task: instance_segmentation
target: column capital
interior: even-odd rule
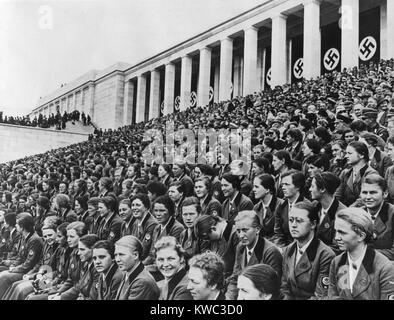
[[[169,62],[165,64],[165,67],[170,66],[174,66],[175,65],[174,62]]]
[[[321,5],[322,1],[323,0],[304,0],[304,1],[303,5],[306,6],[312,4]]]
[[[258,31],[258,28],[254,26],[249,26],[245,28],[244,31],[245,32],[250,30],[257,31]]]
[[[235,41],[234,40],[233,38],[229,37],[224,37],[226,38],[222,38],[220,41],[221,43],[226,41],[231,42]]]
[[[285,14],[281,13],[277,13],[278,14],[274,14],[272,17],[271,15],[271,20],[278,19],[282,19],[287,20],[288,16]]]
[[[201,52],[202,51],[206,51],[210,52],[213,50],[209,47],[204,47],[198,50]]]

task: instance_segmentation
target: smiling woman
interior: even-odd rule
[[[161,292],[159,300],[192,300],[190,293],[187,289],[187,272],[185,269],[185,252],[181,245],[177,243],[176,239],[173,237],[163,237],[155,244],[156,258],[156,265],[158,269],[164,277],[164,280],[157,282]]]

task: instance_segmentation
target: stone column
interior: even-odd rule
[[[135,88],[134,83],[130,80],[125,82],[124,93],[124,102],[123,121],[123,125],[130,125],[132,122],[133,100],[134,98],[134,92]]]
[[[160,91],[159,93],[160,87],[160,73],[158,70],[155,70],[151,71],[150,91],[150,95],[149,116],[149,120],[153,118],[156,118],[160,116]]]
[[[175,65],[171,63],[165,65],[165,75],[164,96],[164,115],[175,112],[174,111],[174,103],[175,71]]]
[[[90,84],[89,87],[90,98],[89,101],[89,113],[91,118],[94,123],[95,120],[94,115],[94,102],[95,90],[95,86],[94,84]]]
[[[74,107],[76,110],[77,108],[77,96],[75,92],[73,93]],[[84,110],[79,109],[79,110],[81,114]]]
[[[143,122],[145,117],[146,91],[146,76],[144,75],[140,75],[139,77],[138,75],[137,86],[137,92],[136,113],[136,123],[138,123]]]
[[[304,62],[304,77],[307,79],[315,78],[320,76],[321,70],[321,42],[320,19],[320,8],[321,0],[305,0],[304,5],[304,35],[303,46],[304,56],[303,54]]]
[[[392,0],[387,0],[387,58],[389,59],[394,58],[394,1]]]
[[[272,78],[271,76],[272,89],[276,86],[285,84],[287,79],[287,59],[286,40],[287,34],[286,30],[287,22],[287,16],[280,14],[279,15],[272,17],[272,58],[271,62],[272,70]]]
[[[214,102],[219,102],[219,90],[220,66],[218,65],[216,65],[214,69],[214,84],[213,89],[214,87]]]
[[[244,71],[243,92],[244,97],[249,94],[252,94],[257,91],[257,48],[258,32],[258,28],[252,26],[244,30],[245,35],[244,38]]]
[[[231,99],[231,87],[232,73],[233,51],[233,39],[229,38],[221,40],[220,63],[220,74],[219,97],[219,101],[223,101]]]
[[[264,48],[262,54],[262,83],[261,81],[262,90],[265,90],[266,86],[266,72],[268,72],[268,70],[266,70],[266,64],[267,54],[267,50],[268,49]]]
[[[204,107],[209,104],[209,94],[210,80],[211,58],[211,48],[206,47],[200,50],[200,59],[199,70],[198,93],[198,98],[197,102],[198,106]]]
[[[189,56],[183,56],[181,62],[181,82],[180,97],[181,95],[180,111],[183,111],[187,109],[190,105],[191,84],[192,74],[192,58]]]
[[[341,30],[342,30],[341,37],[341,43],[342,48],[341,59],[341,68],[352,68],[359,65],[359,57],[358,53],[359,45],[359,0],[342,0],[342,5]]]

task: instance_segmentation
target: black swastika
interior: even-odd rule
[[[303,60],[299,60],[296,64],[295,69],[294,68],[295,73],[299,76],[301,76],[303,72],[303,64],[304,66]]]
[[[360,47],[360,52],[364,57],[367,61],[368,60],[372,57],[375,52],[375,44],[367,38],[362,44],[361,49]]]
[[[331,69],[332,68],[334,67],[337,62],[339,58],[339,56],[334,50],[330,50],[328,54],[327,53],[327,57],[324,62],[325,62],[326,66]]]

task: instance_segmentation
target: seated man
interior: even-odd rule
[[[39,261],[41,257],[44,245],[42,240],[34,230],[34,219],[29,213],[20,213],[17,218],[16,224],[18,233],[19,231],[22,236],[18,252],[18,256],[11,263],[9,270],[3,271],[0,274],[0,300],[2,299],[5,292],[13,283],[22,279],[24,274],[30,271]]]
[[[275,270],[280,278],[282,270],[282,255],[278,248],[272,243],[260,235],[261,226],[259,216],[253,211],[242,211],[237,216],[235,220],[236,229],[240,242],[237,247],[233,272],[229,279],[229,284],[227,289],[226,298],[228,300],[236,300],[237,296],[237,278],[240,273],[245,267],[261,263],[269,265]]]
[[[143,248],[141,243],[135,236],[124,236],[115,243],[115,259],[119,268],[124,274],[116,295],[114,300],[157,300],[160,294],[160,290],[151,274],[147,271],[142,263],[141,258]]]
[[[318,220],[318,210],[309,202],[300,202],[293,205],[292,209],[289,213],[289,227],[291,235],[296,241],[283,249],[283,262],[281,292],[285,300],[301,300],[323,298],[327,296],[329,281],[329,270],[331,261],[335,256],[333,250],[315,237],[315,232]]]
[[[114,260],[115,254],[115,245],[109,240],[102,240],[95,243],[93,247],[93,262],[97,272],[99,273],[99,277],[97,287],[97,300],[114,300],[118,289],[123,277],[123,274],[118,267]]]
[[[10,265],[12,261],[16,259],[18,254],[18,246],[21,238],[21,234],[17,231],[16,226],[16,213],[6,213],[4,216],[4,226],[6,229],[4,237],[1,241],[3,245],[2,248],[2,252],[3,256],[0,256],[0,271],[7,270]]]

